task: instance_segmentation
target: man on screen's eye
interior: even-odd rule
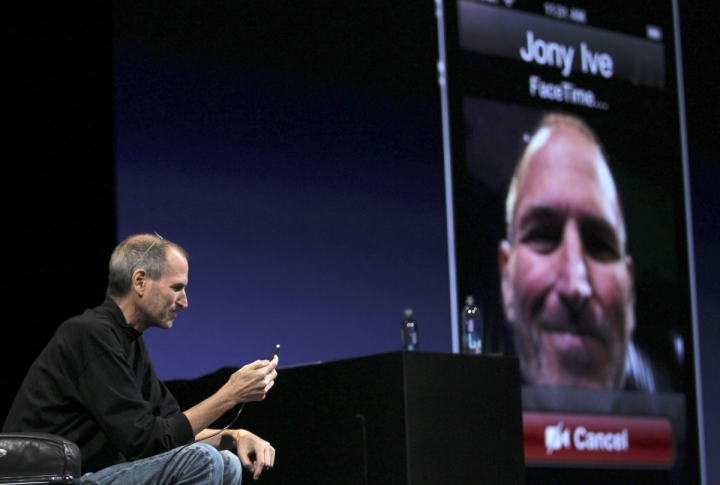
[[[624,388],[626,378],[626,363],[635,327],[633,273],[632,261],[626,250],[626,230],[615,184],[600,146],[592,130],[580,119],[567,115],[552,114],[545,117],[528,144],[512,179],[506,205],[507,239],[500,243],[499,255],[504,313],[514,333],[515,347],[520,359],[524,379],[529,385],[611,390]]]

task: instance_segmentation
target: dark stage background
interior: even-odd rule
[[[439,101],[435,72],[437,53],[433,3],[404,2],[380,7],[355,0],[333,2],[316,0],[310,4],[264,2],[260,5],[188,2],[119,2],[113,7],[95,4],[27,4],[5,20],[7,40],[4,75],[10,82],[2,101],[6,120],[3,188],[6,260],[2,288],[6,304],[0,413],[3,419],[27,369],[61,321],[103,300],[107,259],[118,238],[139,231],[155,231],[186,246],[192,255],[190,309],[180,316],[173,331],[148,333],[149,344],[162,378],[187,377],[262,357],[276,341],[283,344],[283,364],[395,350],[399,345],[398,327],[404,307],[415,307],[421,327],[422,349],[450,351]],[[714,377],[720,369],[715,343],[720,341],[720,247],[720,148],[718,138],[718,33],[712,24],[719,11],[688,2],[680,5],[687,108],[707,457],[720,451],[720,385]],[[709,459],[708,483],[720,482],[720,465]],[[207,188],[195,203],[187,198]]]

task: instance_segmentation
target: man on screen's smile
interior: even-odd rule
[[[506,206],[507,239],[500,243],[499,259],[505,316],[514,331],[515,343],[525,381],[536,386],[613,390],[622,388],[625,382],[628,349],[635,325],[634,310],[633,265],[626,249],[626,231],[616,188],[605,158],[593,132],[583,121],[571,116],[554,114],[545,117],[526,148],[512,180]]]

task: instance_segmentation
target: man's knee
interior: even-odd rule
[[[189,446],[181,452],[178,458],[177,469],[170,463],[170,468],[174,468],[181,474],[182,478],[180,483],[200,483],[215,484],[219,485],[223,483],[223,477],[225,466],[225,460],[221,452],[211,446],[204,443],[196,443]],[[203,476],[204,480],[198,480]]]
[[[242,480],[242,465],[237,455],[233,452],[225,450],[221,452],[224,460],[224,474],[223,485],[240,485]]]
[[[236,454],[228,451],[220,451],[209,445],[202,443],[197,443],[188,447],[186,451],[191,454],[187,457],[189,463],[191,462],[192,471],[188,470],[189,473],[194,476],[197,470],[209,479],[207,483],[227,485],[240,485],[242,478],[242,465]]]

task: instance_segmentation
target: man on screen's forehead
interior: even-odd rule
[[[499,258],[505,316],[514,331],[515,344],[525,381],[536,386],[613,390],[622,388],[625,382],[628,348],[635,326],[632,260],[626,252],[626,233],[615,184],[602,151],[592,130],[581,120],[571,116],[554,114],[546,116],[528,144],[513,177],[506,203],[507,239],[500,243]]]

